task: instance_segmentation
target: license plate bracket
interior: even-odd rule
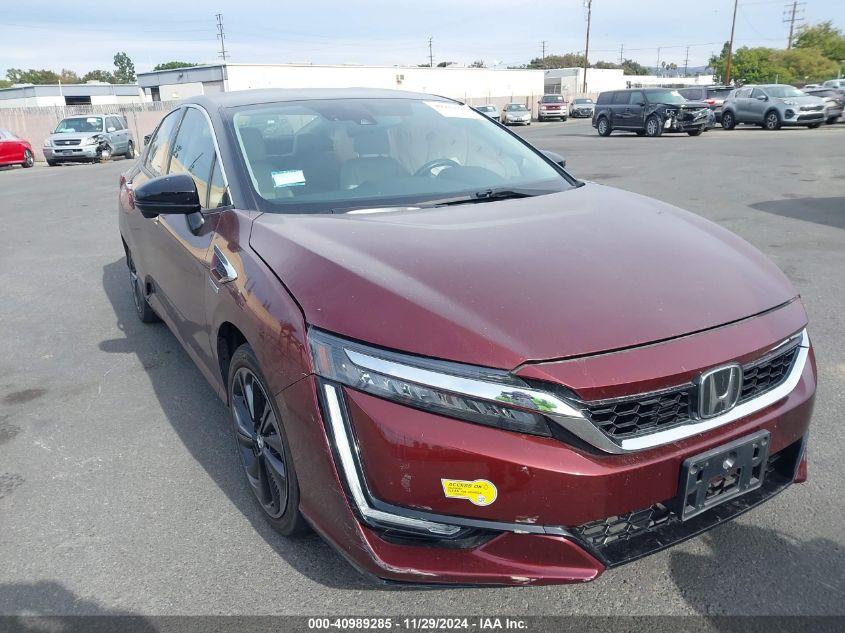
[[[758,488],[762,485],[765,474],[765,468],[769,453],[770,435],[768,431],[762,430],[706,452],[689,458],[684,461],[681,471],[680,491],[678,503],[681,519],[685,521],[717,505]]]

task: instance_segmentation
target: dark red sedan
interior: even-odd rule
[[[31,168],[34,164],[34,154],[31,146],[29,142],[18,137],[10,131],[5,129],[0,129],[0,166],[11,165],[20,165],[25,168]]]
[[[381,579],[427,583],[530,584],[589,581],[609,568],[673,545],[737,516],[806,477],[805,449],[817,380],[804,307],[786,277],[752,246],[713,223],[656,200],[575,179],[555,154],[538,151],[510,131],[460,103],[436,96],[356,89],[240,92],[191,99],[163,118],[136,165],[121,179],[119,220],[135,305],[141,321],[164,320],[231,411],[233,435],[246,480],[270,524],[290,537],[312,527],[357,568]]]

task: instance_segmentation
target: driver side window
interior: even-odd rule
[[[170,113],[163,119],[155,133],[150,140],[145,161],[145,167],[155,176],[160,176],[165,174],[167,170],[170,151],[170,140],[173,131],[182,113],[181,108]]]

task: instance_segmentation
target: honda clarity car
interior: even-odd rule
[[[242,91],[190,98],[164,116],[136,164],[121,177],[118,216],[134,309],[142,322],[164,321],[229,410],[233,451],[217,458],[238,461],[245,487],[271,526],[289,538],[313,530],[370,578],[408,583],[514,585],[580,582],[716,527],[806,479],[806,445],[816,386],[815,364],[802,300],[780,270],[753,247],[717,224],[649,197],[579,180],[563,167],[563,158],[535,147],[466,105],[446,98],[389,89]],[[730,540],[733,533],[723,530],[712,538]]]

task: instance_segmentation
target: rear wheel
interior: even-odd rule
[[[228,375],[228,391],[232,423],[238,452],[244,473],[254,496],[269,523],[283,535],[294,536],[306,533],[309,527],[299,510],[299,488],[293,460],[279,412],[267,386],[253,351],[248,344],[243,344],[233,354]]]
[[[732,112],[728,111],[724,111],[722,115],[722,119],[721,124],[724,129],[728,130],[732,130],[735,128],[736,124],[735,118]]]
[[[26,168],[30,168],[34,166],[34,157],[31,151],[27,149],[24,153],[24,159],[22,163],[21,162],[22,167]]]
[[[611,135],[612,129],[610,123],[606,117],[600,117],[597,123],[597,131],[599,135],[605,137]]]
[[[655,115],[650,115],[646,121],[645,126],[645,132],[646,136],[653,137],[657,137],[661,135],[663,131],[663,124],[659,117]]]
[[[129,141],[127,149],[125,153],[125,158],[129,159],[133,159],[135,156],[134,143],[133,141]]]
[[[813,123],[808,125],[808,128],[811,129],[815,129],[821,126],[821,125],[820,121],[819,123]]]
[[[781,127],[781,123],[779,115],[776,111],[772,110],[765,115],[763,127],[767,130],[773,131],[777,130]]]

